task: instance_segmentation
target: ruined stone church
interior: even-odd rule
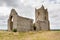
[[[8,31],[12,31],[13,29],[17,29],[18,32],[22,32],[31,31],[36,30],[34,31],[45,30],[50,30],[50,25],[48,16],[48,12],[47,9],[44,8],[44,6],[40,7],[42,8],[36,9],[35,10],[35,26],[33,28],[33,19],[28,18],[19,16],[15,10],[16,9],[12,9],[10,15],[9,14],[8,25]]]

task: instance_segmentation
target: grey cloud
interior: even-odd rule
[[[7,24],[7,22],[8,16],[0,16],[0,26],[8,25]]]
[[[33,8],[34,7],[29,6],[31,5],[25,6],[23,3],[19,2],[17,1],[19,0],[14,1],[16,0],[2,0],[4,1],[1,0],[0,2],[5,2],[9,8],[10,7],[18,8],[19,12],[20,13],[27,16],[32,13],[34,12],[32,12]],[[2,19],[2,18],[1,17],[1,19]]]
[[[18,0],[0,0],[0,6],[4,3],[6,3],[7,6],[17,7],[18,5]]]
[[[50,3],[56,4],[60,4],[59,0],[49,0]]]
[[[7,0],[5,1],[7,5],[8,6],[12,6],[17,7],[18,5],[18,1],[16,0]]]
[[[1,7],[4,2],[4,0],[0,0],[0,5]]]
[[[7,22],[8,16],[0,16],[0,28],[7,25]]]
[[[0,20],[4,20],[8,19],[8,16],[0,16]]]
[[[54,2],[57,0],[49,0],[49,2],[55,1]]]
[[[30,18],[32,18],[34,14],[34,8],[30,6],[24,6],[26,7],[22,7],[20,10],[20,14],[21,14]]]

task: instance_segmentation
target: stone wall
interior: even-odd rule
[[[11,31],[16,28],[17,28],[17,12],[13,9],[12,8],[10,15],[9,14],[8,25],[8,30]]]
[[[15,10],[13,9],[12,8],[8,21],[8,30],[11,31],[15,29],[18,29],[16,30],[22,32],[25,31],[31,31],[32,30],[33,20],[34,19],[31,19],[19,16]]]
[[[22,31],[20,32],[27,31],[31,31],[32,29],[33,20],[28,18],[23,18],[25,17],[18,16],[17,19],[17,31]]]

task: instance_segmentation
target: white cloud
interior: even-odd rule
[[[1,6],[0,9],[0,16],[4,15],[2,16],[7,15],[9,14],[11,9],[7,7],[3,6]]]

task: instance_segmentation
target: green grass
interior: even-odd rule
[[[0,40],[60,40],[60,31],[42,31],[34,32],[36,31],[24,32],[12,32],[4,31],[0,31]]]

